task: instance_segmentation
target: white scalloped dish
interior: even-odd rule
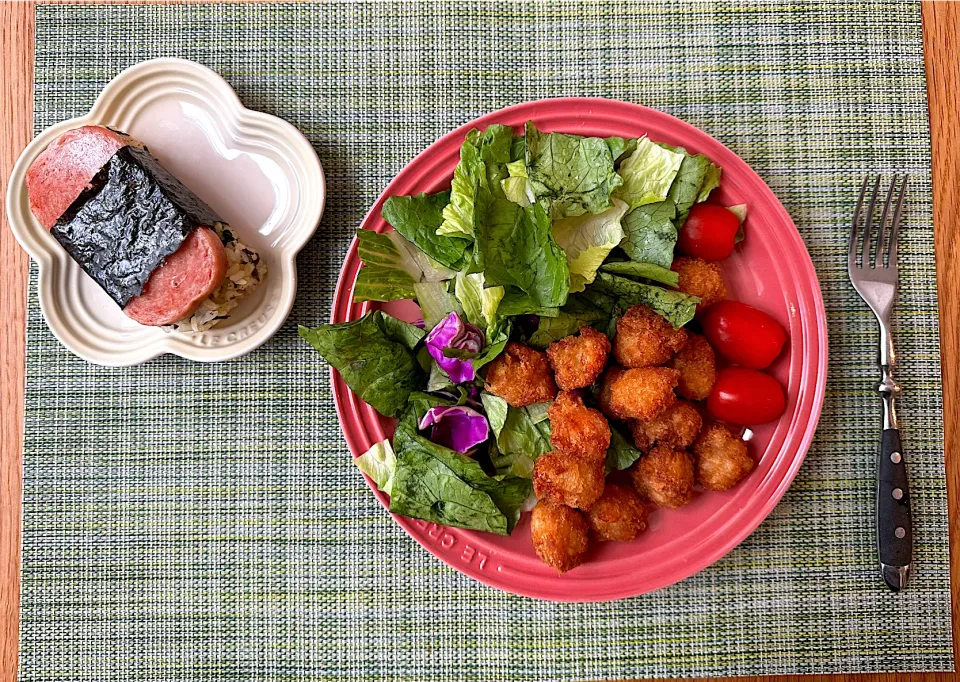
[[[21,155],[11,175],[7,197],[7,210],[15,237],[39,266],[39,297],[42,313],[51,331],[68,349],[85,360],[101,365],[120,366],[140,364],[165,353],[205,362],[229,360],[252,351],[266,341],[283,324],[292,307],[296,291],[296,255],[316,231],[326,202],[323,169],[310,143],[296,128],[281,119],[244,108],[233,90],[217,73],[191,61],[168,58],[142,62],[122,72],[107,85],[87,115],[52,126],[37,136]],[[126,315],[92,279],[88,277],[30,211],[25,181],[26,169],[52,141],[67,130],[92,123],[121,130],[142,141],[163,166],[213,208],[249,246],[256,250],[267,263],[269,275],[217,326],[203,332],[178,332],[140,325]]]

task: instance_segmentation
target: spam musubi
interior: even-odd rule
[[[65,132],[40,154],[27,171],[26,179],[31,211],[89,276],[134,320],[148,326],[170,326],[181,331],[202,331],[219,323],[266,275],[266,265],[257,253],[237,239],[232,229],[205,203],[159,164],[142,143],[123,133],[101,126],[84,126]]]

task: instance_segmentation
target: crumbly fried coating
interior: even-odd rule
[[[675,329],[666,319],[647,306],[637,305],[630,308],[617,320],[617,333],[614,339],[614,354],[618,363],[628,368],[636,368],[663,365],[684,345],[688,334],[683,328]]]
[[[554,450],[538,457],[535,463],[533,479],[535,493],[539,499],[586,510],[602,496],[604,485],[604,460],[594,458],[587,458],[560,450]]]
[[[489,364],[486,377],[486,390],[504,399],[510,406],[523,407],[532,404],[551,400],[557,395],[557,388],[546,354],[521,343],[511,342],[506,345],[503,353]]]
[[[608,484],[599,500],[587,511],[587,522],[596,540],[605,541],[629,542],[646,529],[649,512],[645,503],[632,488],[624,485]]]
[[[692,456],[686,451],[663,447],[655,447],[637,461],[629,471],[632,484],[638,494],[658,506],[672,508],[681,507],[691,502],[693,498],[694,476],[694,461]]]
[[[705,427],[693,446],[693,450],[697,458],[696,465],[696,479],[705,490],[724,491],[738,485],[755,467],[755,460],[749,455],[747,443],[720,423],[711,423]]]
[[[602,372],[606,364],[611,345],[606,335],[588,326],[580,327],[579,336],[571,335],[551,344],[546,351],[550,364],[554,371],[556,383],[561,390],[571,390],[590,386]]]
[[[609,425],[603,415],[598,411],[585,406],[581,397],[572,391],[561,391],[548,410],[551,429],[551,444],[557,449],[589,459],[604,459],[611,440],[611,433]]]
[[[599,398],[601,409],[619,419],[633,419],[650,420],[655,418],[676,401],[676,396],[673,390],[679,380],[679,372],[673,369],[660,367],[647,367],[607,373]]]
[[[630,424],[636,447],[645,452],[655,445],[681,449],[690,446],[696,439],[702,426],[702,417],[696,408],[687,401],[678,401],[657,417],[647,421],[635,420]]]
[[[536,553],[544,563],[554,568],[561,574],[574,568],[582,563],[589,546],[588,526],[582,514],[578,511],[567,506],[540,500],[532,510],[531,521],[531,536]]]
[[[705,308],[724,299],[727,293],[719,264],[698,258],[677,257],[671,265],[671,270],[679,274],[679,290],[690,295],[699,297],[701,301],[697,306],[698,313]]]
[[[690,334],[686,343],[672,360],[669,365],[680,372],[680,378],[676,390],[679,395],[690,400],[705,400],[709,395],[716,381],[716,366],[715,353],[705,337],[698,334]]]

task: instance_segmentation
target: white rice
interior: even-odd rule
[[[213,227],[224,246],[227,258],[227,269],[225,278],[221,286],[208,297],[192,315],[166,327],[172,331],[189,332],[201,332],[211,328],[228,317],[228,313],[238,305],[243,296],[254,289],[267,275],[267,265],[256,252],[238,240],[229,226],[222,223],[216,223]]]

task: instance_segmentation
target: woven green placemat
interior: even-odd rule
[[[37,7],[36,129],[86,111],[102,87],[124,67],[154,56],[182,56],[223,73],[247,106],[284,117],[311,138],[328,174],[329,204],[317,236],[299,258],[300,290],[290,321],[266,346],[242,360],[208,366],[166,357],[136,368],[108,369],[82,363],[59,345],[42,322],[32,284],[29,321],[21,634],[21,680],[497,680],[562,680],[637,677],[953,669],[937,318],[930,196],[930,158],[919,8],[917,3],[615,3],[334,4],[253,6]],[[355,227],[383,187],[412,157],[446,131],[484,113],[521,101],[563,95],[603,96],[651,105],[699,126],[732,147],[773,187],[799,226],[821,278],[830,326],[830,379],[818,437],[795,483],[768,520],[726,559],[679,585],[644,597],[603,605],[559,605],[512,597],[459,575],[417,547],[377,504],[352,464],[338,427],[326,367],[295,334],[295,324],[326,320],[338,271]],[[887,593],[877,575],[872,512],[874,461],[880,415],[873,360],[877,342],[874,321],[845,280],[845,234],[858,180],[867,172],[914,174],[900,257],[903,270],[896,337],[902,361],[902,417],[916,516],[916,577],[906,594]]]

